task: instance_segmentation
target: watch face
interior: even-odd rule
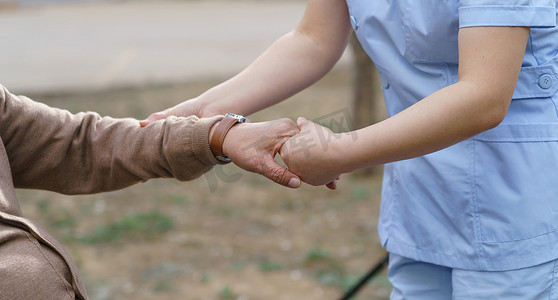
[[[231,159],[223,155],[224,156],[218,155],[214,157],[216,158],[216,159],[222,162],[226,163],[230,163],[231,161]]]
[[[247,120],[244,116],[232,113],[228,113],[224,116],[227,116],[237,119],[238,122],[245,122]]]

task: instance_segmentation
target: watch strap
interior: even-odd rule
[[[224,155],[222,147],[224,140],[228,132],[235,124],[239,122],[238,119],[231,116],[225,116],[216,126],[210,141],[210,148],[213,153],[218,160],[226,162],[231,161]]]

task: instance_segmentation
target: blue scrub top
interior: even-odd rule
[[[443,150],[418,158],[387,164],[385,169],[379,230],[381,241],[389,251],[413,259],[455,268],[490,271],[511,270],[535,265],[558,258],[558,37],[556,0],[347,0],[352,25],[363,47],[376,65],[381,77],[388,115],[394,115],[434,92],[458,81],[458,28],[474,26],[532,26],[530,36],[515,93],[505,120],[497,127]]]

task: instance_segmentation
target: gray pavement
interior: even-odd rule
[[[276,39],[294,27],[304,12],[305,1],[255,1],[206,0],[202,1],[165,1],[105,2],[22,6],[16,9],[0,9],[0,83],[15,93],[45,93],[68,91],[90,90],[132,85],[180,82],[233,75],[250,63]],[[348,59],[346,54],[341,63],[347,63]]]

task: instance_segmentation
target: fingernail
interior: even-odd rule
[[[300,187],[301,183],[299,179],[294,177],[292,178],[291,178],[288,184],[288,186],[292,188],[296,188]]]

